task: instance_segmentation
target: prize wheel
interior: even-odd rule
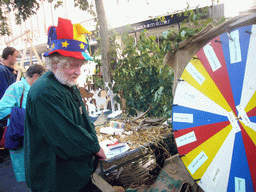
[[[173,128],[176,145],[183,162],[193,179],[198,181],[198,185],[205,191],[213,192],[214,191],[256,191],[256,84],[256,25],[249,25],[238,28],[232,30],[228,33],[224,33],[213,39],[197,52],[187,65],[180,78],[177,87],[174,98],[173,115]]]

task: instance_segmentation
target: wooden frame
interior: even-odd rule
[[[43,65],[42,64],[42,62],[34,46],[33,45],[32,39],[31,38],[31,34],[29,30],[24,33],[16,37],[11,40],[7,41],[6,43],[7,47],[11,42],[13,42],[19,38],[24,37],[22,36],[26,35],[26,44],[24,49],[23,52],[19,68],[16,80],[16,82],[20,80],[21,76],[21,71],[23,67],[24,69],[24,61],[26,56],[27,48],[28,43],[30,43],[32,51],[33,51],[38,60],[39,64]]]

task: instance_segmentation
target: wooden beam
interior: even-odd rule
[[[26,55],[27,48],[28,42],[27,40],[26,43],[24,50],[23,51],[23,52],[21,60],[19,67],[17,76],[16,81],[16,82],[20,80],[21,76],[21,70],[23,66],[24,68],[24,62]]]
[[[33,45],[32,39],[30,37],[30,33],[28,33],[26,34],[27,38],[28,42],[29,42],[34,53],[38,60],[39,64],[43,65],[42,64],[41,60],[34,46]]]
[[[30,31],[29,30],[20,35],[15,37],[12,39],[6,42],[5,42],[8,47],[10,43],[23,36],[23,35],[27,35]]]
[[[95,173],[93,173],[92,177],[92,181],[94,185],[95,185],[103,192],[114,192],[115,190],[109,183],[97,174]]]

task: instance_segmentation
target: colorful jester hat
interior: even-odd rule
[[[71,21],[67,19],[59,18],[58,19],[58,26],[50,26],[48,29],[48,44],[51,49],[52,47],[51,51],[45,53],[44,56],[46,57],[52,54],[57,52],[62,55],[67,57],[71,57],[84,60],[94,60],[90,56],[87,50],[88,46],[88,42],[85,34],[91,34],[91,32],[87,30],[80,24],[76,24],[72,25]]]

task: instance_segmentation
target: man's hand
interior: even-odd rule
[[[101,147],[100,150],[100,151],[95,154],[100,158],[97,158],[101,161],[105,160],[106,158],[106,156],[104,151]]]

